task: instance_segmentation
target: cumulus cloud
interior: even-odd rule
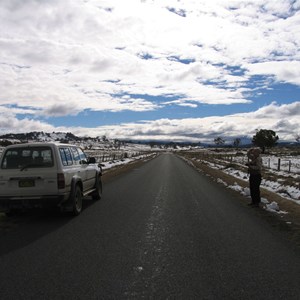
[[[273,61],[271,62],[267,62],[257,63],[249,65],[245,65],[245,68],[248,69],[248,74],[252,76],[255,75],[269,75],[274,77],[276,81],[281,82],[286,82],[300,86],[300,61]]]
[[[285,104],[279,105],[275,102],[272,102],[269,106],[265,106],[250,114],[251,115],[256,118],[265,118],[269,116],[275,119],[279,120],[289,118],[297,118],[300,114],[300,102],[295,102],[291,104]]]
[[[56,128],[53,126],[44,122],[33,119],[27,119],[29,118],[22,119],[20,120],[14,117],[0,114],[0,134],[13,133],[21,133],[28,132],[37,131],[53,132]]]
[[[153,140],[190,141],[199,142],[212,143],[214,139],[219,136],[224,138],[230,145],[235,138],[252,138],[257,129],[268,129],[276,131],[279,136],[280,140],[284,139],[293,141],[296,134],[299,133],[300,101],[289,105],[280,105],[273,103],[250,113],[240,113],[223,116],[217,116],[197,118],[173,119],[169,119],[165,118],[152,121],[145,121],[125,123],[118,125],[102,126],[88,129],[89,134],[93,136],[105,135],[111,138],[130,139]],[[86,135],[87,129],[79,127],[65,128],[60,127],[59,130],[71,131],[79,135]]]
[[[197,118],[173,119],[169,119],[165,118],[151,121],[145,121],[125,123],[117,125],[104,126],[100,126],[92,128],[80,127],[55,127],[45,122],[26,118],[19,120],[12,114],[6,115],[7,109],[0,109],[0,127],[2,133],[9,132],[23,132],[36,131],[37,129],[50,132],[55,131],[63,131],[70,132],[83,136],[88,135],[96,137],[104,134],[108,137],[113,138],[127,139],[154,140],[188,141],[201,142],[213,142],[214,138],[220,136],[226,139],[226,143],[232,143],[233,139],[237,137],[242,138],[251,138],[255,133],[257,129],[271,129],[277,132],[280,139],[294,140],[295,135],[299,133],[300,105],[300,101],[295,103],[286,105],[279,105],[275,103],[265,106],[255,111],[247,113],[240,113],[223,116],[217,116]],[[19,113],[18,109],[15,113]]]
[[[285,83],[300,86],[300,60],[299,1],[247,0],[234,1],[212,0],[184,0],[177,1],[165,0],[99,1],[95,0],[59,1],[12,0],[0,2],[0,32],[0,81],[0,106],[10,110],[13,117],[19,119],[23,109],[28,122],[39,122],[39,118],[73,116],[85,111],[136,112],[155,111],[171,106],[192,109],[204,104],[225,105],[245,104],[251,105],[260,90],[272,87],[253,84],[253,77],[264,76],[268,84]],[[171,127],[165,126],[166,133],[172,136],[174,128],[186,126],[188,131],[192,127],[191,135],[200,136],[209,135],[211,131],[200,133],[192,131],[198,119],[177,120]],[[217,132],[229,133],[237,128],[232,121],[232,116],[228,116],[226,126],[223,120],[219,126],[210,119],[200,119]],[[146,127],[156,125],[151,122],[134,123],[143,137],[151,134],[144,131]],[[121,136],[121,132],[126,132],[126,127],[120,125],[114,133]],[[274,120],[269,120],[264,125],[275,126]],[[183,127],[180,133],[183,137],[188,135]],[[275,103],[267,108],[279,110]],[[40,127],[48,126],[41,121]],[[257,114],[263,113],[258,109]]]

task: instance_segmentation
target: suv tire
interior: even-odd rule
[[[80,186],[77,184],[74,189],[71,195],[71,199],[73,207],[73,208],[72,212],[74,216],[76,216],[80,214],[82,210],[82,206],[83,198],[82,192]]]
[[[95,200],[100,200],[102,196],[102,186],[101,177],[99,176],[97,176],[95,180],[95,190],[92,194],[92,199]]]

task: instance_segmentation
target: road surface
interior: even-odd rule
[[[0,299],[7,299],[252,299],[300,299],[300,251],[284,238],[284,233],[279,232],[244,203],[236,199],[230,191],[194,169],[179,158],[172,154],[163,154],[137,168],[112,180],[104,186],[104,195],[102,200],[95,202],[88,199],[86,207],[80,216],[74,218],[53,213],[34,212],[12,219],[7,227],[0,230]]]

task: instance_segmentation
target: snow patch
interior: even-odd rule
[[[285,211],[281,211],[277,203],[278,202],[273,201],[272,203],[268,204],[266,204],[265,209],[266,210],[273,213],[282,214],[287,214],[287,212]]]

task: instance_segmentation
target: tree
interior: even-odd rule
[[[220,137],[218,137],[214,139],[214,143],[218,146],[222,146],[225,142],[225,140]]]
[[[272,147],[276,145],[279,138],[273,130],[261,129],[259,130],[257,130],[255,135],[254,135],[252,139],[252,143],[256,146],[257,146],[261,148],[263,153],[264,153],[266,147]]]
[[[120,149],[121,145],[121,141],[117,139],[116,140],[115,138],[114,143],[115,148]]]
[[[151,148],[151,149],[155,147],[156,143],[154,141],[150,141],[152,142],[149,142],[149,144]]]
[[[233,142],[233,146],[237,148],[238,148],[241,142],[241,139],[240,138],[236,138]]]
[[[10,145],[14,144],[10,141],[8,140],[0,140],[0,145],[5,147],[9,145]]]

